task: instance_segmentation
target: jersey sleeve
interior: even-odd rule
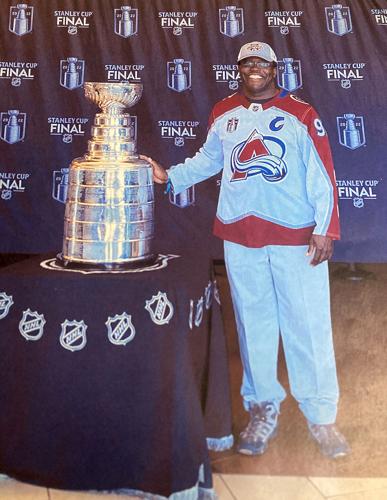
[[[313,233],[319,235],[325,235],[335,239],[340,239],[340,230],[338,206],[338,199],[335,175],[331,151],[327,134],[318,115],[311,106],[306,112],[302,120],[305,127],[300,138],[301,152],[306,169],[306,188],[308,200],[315,210],[315,221],[316,225]]]
[[[188,158],[182,163],[170,167],[167,172],[173,186],[174,192],[178,194],[193,185],[207,179],[216,174],[223,168],[223,149],[221,141],[216,130],[216,125],[213,119],[214,113],[212,112],[209,121],[209,126],[206,141],[193,158]]]

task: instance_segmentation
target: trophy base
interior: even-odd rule
[[[64,259],[62,254],[58,254],[56,257],[56,264],[64,269],[69,269],[89,271],[96,271],[100,270],[107,271],[120,271],[140,268],[149,266],[155,263],[158,258],[158,254],[153,254],[145,258],[132,261],[113,263],[101,263],[85,262],[71,261]]]

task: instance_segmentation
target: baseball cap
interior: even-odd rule
[[[263,42],[253,41],[255,42],[250,42],[246,44],[241,47],[238,55],[237,62],[249,57],[259,57],[267,61],[272,62],[277,62],[277,58],[272,48],[267,44]]]

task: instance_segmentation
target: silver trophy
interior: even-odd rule
[[[111,269],[142,266],[154,260],[152,245],[154,230],[154,195],[152,167],[137,155],[133,117],[124,112],[124,108],[133,106],[142,97],[142,84],[85,82],[85,96],[98,105],[103,111],[96,115],[92,129],[92,138],[88,142],[88,151],[83,157],[74,159],[70,166],[68,191],[66,203],[64,226],[63,251],[57,260],[67,267],[78,267]]]

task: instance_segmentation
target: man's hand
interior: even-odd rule
[[[159,184],[164,184],[168,181],[168,176],[165,169],[157,162],[151,158],[144,155],[140,155],[140,158],[146,161],[147,161],[151,164],[153,171],[153,181]]]
[[[333,242],[331,238],[327,236],[312,234],[312,235],[309,241],[309,245],[306,256],[314,255],[310,263],[311,265],[315,266],[331,258],[333,253]]]

